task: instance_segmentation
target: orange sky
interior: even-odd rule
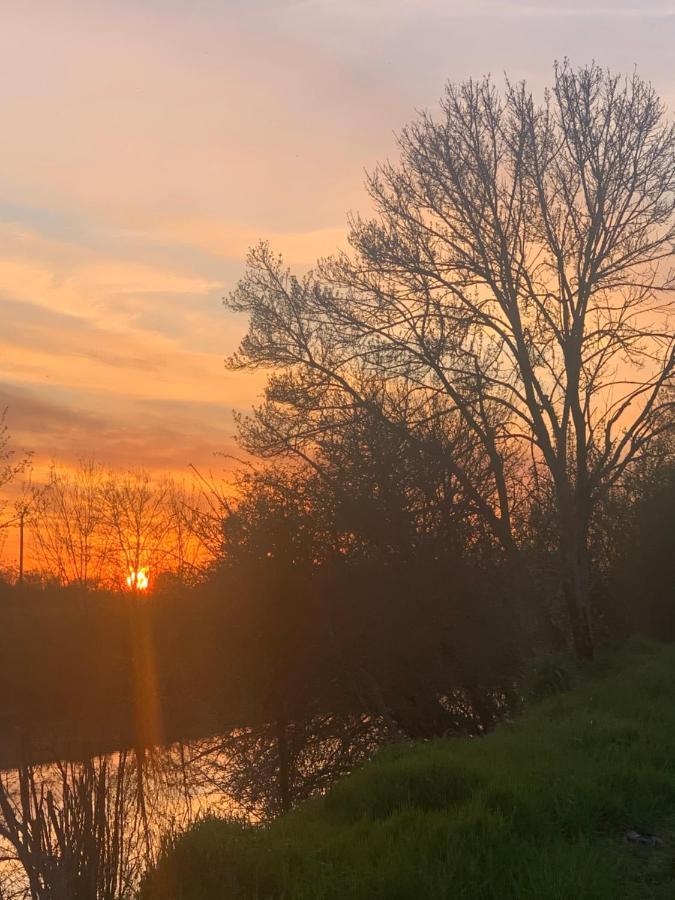
[[[301,268],[344,241],[345,211],[363,206],[362,169],[393,152],[393,133],[420,108],[433,106],[446,79],[507,71],[540,87],[548,81],[552,60],[566,55],[579,64],[594,59],[619,71],[637,66],[669,102],[675,97],[675,16],[669,3],[511,2],[416,0],[65,0],[4,2],[0,35],[0,95],[3,120],[0,175],[0,406],[9,405],[9,422],[17,444],[34,450],[38,461],[66,462],[92,455],[108,465],[184,471],[188,463],[217,468],[216,450],[232,450],[232,409],[250,407],[261,381],[223,370],[223,357],[234,349],[245,325],[225,312],[219,300],[236,282],[248,244],[263,236]]]

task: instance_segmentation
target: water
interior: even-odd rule
[[[373,716],[323,713],[293,724],[276,722],[241,728],[210,738],[178,742],[143,752],[131,750],[118,751],[75,761],[59,760],[39,765],[25,765],[0,773],[0,900],[131,900],[145,871],[155,862],[163,846],[201,818],[211,815],[236,817],[252,821],[267,821],[289,806],[321,792],[365,758],[387,737],[386,724]],[[284,772],[281,776],[279,741],[283,742]]]
[[[141,753],[123,750],[82,761],[59,761],[37,766],[29,765],[0,774],[0,899],[7,900],[114,900],[132,897],[143,872],[156,858],[163,843],[206,815],[244,815],[242,808],[221,788],[221,773],[227,770],[221,738],[185,743]]]

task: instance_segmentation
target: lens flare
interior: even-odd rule
[[[147,589],[149,584],[147,567],[142,567],[137,570],[130,568],[126,581],[128,587],[133,590],[138,590],[142,591]]]

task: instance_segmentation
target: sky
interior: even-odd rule
[[[394,134],[421,109],[434,109],[446,81],[488,74],[527,80],[538,93],[550,80],[553,61],[568,56],[574,65],[595,61],[616,71],[637,71],[653,83],[672,111],[675,104],[675,4],[653,0],[519,3],[482,0],[151,0],[0,0],[0,111],[0,407],[9,406],[8,420],[16,446],[31,449],[39,466],[92,457],[113,467],[142,466],[151,471],[185,472],[190,462],[205,470],[221,467],[219,452],[235,453],[233,410],[248,410],[261,392],[261,377],[225,371],[224,358],[235,349],[247,323],[227,312],[220,301],[236,284],[248,246],[264,237],[299,271],[344,244],[347,211],[367,209],[362,175],[378,161],[395,155]]]

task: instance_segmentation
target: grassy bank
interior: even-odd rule
[[[517,719],[482,739],[444,741],[387,751],[335,786],[326,797],[311,802],[266,828],[251,828],[219,821],[205,821],[183,836],[162,860],[143,890],[143,900],[225,900],[231,898],[291,898],[297,900],[402,900],[446,898],[480,900],[616,900],[620,898],[672,898],[675,894],[675,647],[639,646],[606,656],[575,678],[573,689],[534,703]],[[655,848],[625,839],[628,830],[657,835],[662,844]]]

